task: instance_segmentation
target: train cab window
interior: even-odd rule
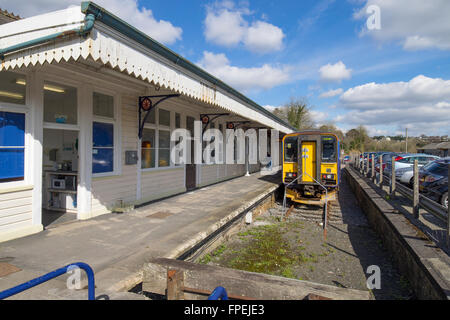
[[[297,137],[287,137],[284,141],[284,150],[285,148],[284,157],[284,161],[287,162],[297,162]]]
[[[337,147],[336,138],[331,136],[326,136],[328,137],[322,137],[322,161],[327,162],[334,162],[338,159],[336,159],[337,153]]]

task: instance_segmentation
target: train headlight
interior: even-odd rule
[[[323,174],[322,177],[323,180],[335,180],[335,175],[333,174]]]

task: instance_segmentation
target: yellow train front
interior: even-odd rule
[[[303,204],[323,205],[325,201],[326,195],[328,195],[328,200],[335,200],[340,180],[340,145],[338,137],[332,133],[328,133],[309,131],[304,132],[289,134],[283,138],[283,182],[286,188],[286,197],[295,202]]]

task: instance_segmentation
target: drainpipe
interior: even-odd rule
[[[55,40],[64,38],[70,36],[74,35],[83,36],[87,35],[93,28],[96,18],[93,14],[89,14],[85,16],[84,25],[79,28],[69,30],[38,38],[14,45],[0,50],[0,59],[3,60],[5,59],[5,55],[32,47]]]

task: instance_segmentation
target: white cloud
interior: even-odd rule
[[[289,67],[285,66],[273,66],[266,64],[260,67],[248,68],[242,68],[230,65],[229,61],[225,54],[216,54],[206,51],[203,52],[203,58],[197,63],[203,68],[236,89],[248,92],[253,90],[268,89],[290,82],[291,80]]]
[[[340,89],[332,90],[323,93],[318,97],[320,98],[331,98],[339,95],[343,93],[343,89],[342,88],[338,88]]]
[[[231,11],[225,7],[220,12],[216,12],[210,8],[207,8],[207,15],[205,21],[205,34],[206,40],[213,42],[220,45],[230,47],[239,44],[245,36],[247,25],[246,21],[242,18],[243,13],[239,11]]]
[[[163,20],[157,20],[154,16],[152,11],[144,7],[140,6],[138,0],[95,0],[96,3],[138,29],[144,32],[156,40],[166,44],[172,44],[182,39],[182,29],[173,25],[171,22]],[[26,5],[21,1],[0,0],[0,7],[9,11],[13,11],[23,17],[27,17],[45,13],[62,9],[75,5],[80,6],[81,0],[39,0],[27,1]]]
[[[381,128],[388,126],[402,128],[409,127],[413,134],[427,133],[448,134],[450,130],[450,80],[446,80],[419,75],[407,82],[396,82],[380,84],[374,83],[369,83],[349,89],[340,97],[340,104],[351,111],[339,117],[338,121],[355,126],[361,124]]]
[[[450,101],[450,80],[445,80],[438,78],[430,78],[423,75],[419,75],[407,82],[395,82],[380,84],[374,82],[348,89],[341,97],[341,102],[351,109],[367,109],[378,108],[376,109],[390,108],[394,104],[398,107],[406,107],[417,106],[423,104],[436,104],[440,102],[446,102]]]
[[[205,26],[205,34],[206,40],[222,46],[229,47],[237,46],[242,43],[248,50],[259,53],[264,53],[281,50],[283,46],[283,40],[285,36],[281,28],[264,21],[260,20],[249,23],[244,17],[252,14],[247,7],[239,8],[235,7],[233,2],[229,1],[225,1],[207,7],[207,14],[204,22]]]
[[[333,64],[328,64],[321,67],[319,71],[320,73],[320,78],[322,81],[329,82],[340,82],[343,80],[350,79],[351,77],[352,70],[347,68],[343,62],[341,61],[340,61],[336,63],[332,65]]]
[[[368,35],[381,42],[390,41],[400,41],[405,50],[416,50],[432,48],[436,48],[444,50],[450,50],[450,21],[449,17],[450,9],[450,1],[446,0],[397,0],[393,1],[379,0],[366,0],[364,6],[354,14],[354,18],[362,20],[365,22],[368,17],[366,10],[370,5],[375,5],[380,8],[381,18],[381,30],[368,30],[365,23],[360,35]]]
[[[310,112],[312,120],[314,121],[317,126],[321,126],[331,121],[330,117],[328,113],[319,111],[311,110]]]
[[[281,49],[283,45],[283,39],[285,35],[281,29],[273,25],[263,21],[257,21],[248,28],[246,36],[244,42],[247,48],[252,51],[259,52],[263,53]]]

